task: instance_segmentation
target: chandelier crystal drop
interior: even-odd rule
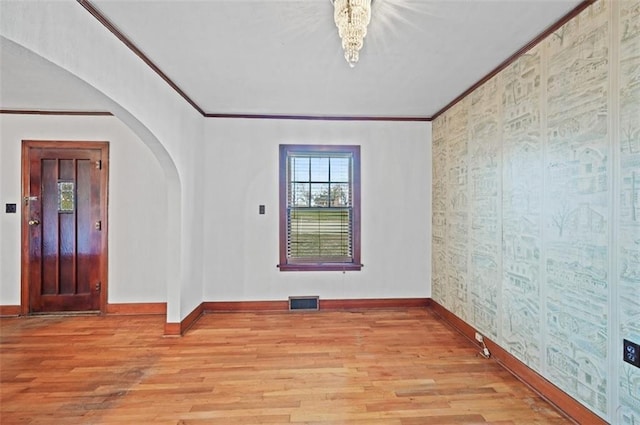
[[[359,60],[359,51],[363,46],[364,38],[367,33],[367,27],[371,18],[371,0],[333,0],[334,6],[334,20],[338,29],[339,36],[342,40],[342,46],[344,50],[344,56],[352,69]]]

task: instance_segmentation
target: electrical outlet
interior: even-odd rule
[[[640,345],[631,341],[625,339],[623,342],[623,360],[628,363],[640,368]]]
[[[483,341],[483,337],[480,333],[476,332],[475,334],[475,338],[477,341],[482,343]]]

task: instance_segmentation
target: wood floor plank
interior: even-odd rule
[[[477,349],[424,308],[365,311],[324,311],[309,313],[271,312],[229,312],[204,315],[182,338],[163,338],[164,321],[161,316],[104,316],[1,318],[0,324],[0,423],[31,425],[61,423],[114,425],[121,424],[199,425],[210,424],[357,424],[365,425],[468,424],[568,424],[572,423],[492,360],[477,356]]]

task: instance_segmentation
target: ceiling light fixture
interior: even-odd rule
[[[344,50],[344,56],[352,69],[359,60],[359,51],[363,46],[364,38],[367,33],[367,27],[371,18],[371,0],[332,0],[334,7],[334,20],[338,29],[339,35],[342,40],[342,46]]]

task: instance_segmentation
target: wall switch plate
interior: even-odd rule
[[[17,212],[17,208],[15,203],[7,203],[6,206],[6,213],[15,213]]]
[[[640,345],[631,341],[624,339],[623,342],[623,360],[628,363],[640,368]]]
[[[265,215],[265,205],[259,205],[259,214],[263,215],[264,213]]]

